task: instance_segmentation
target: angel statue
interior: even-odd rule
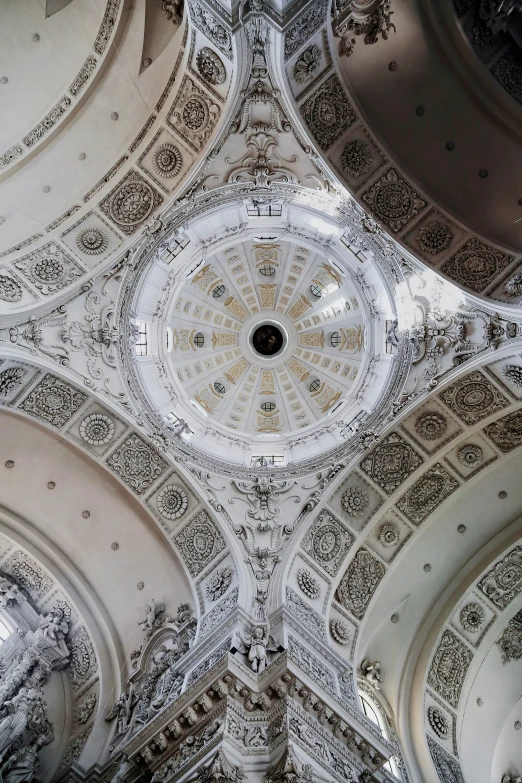
[[[381,669],[381,665],[379,661],[372,662],[368,660],[364,660],[361,665],[361,670],[364,677],[369,684],[376,690],[380,690],[379,684],[384,681],[384,674]]]
[[[19,692],[13,699],[3,702],[0,708],[0,714],[5,715],[0,720],[0,760],[2,760],[11,744],[23,733],[39,701],[39,694],[35,689],[22,687]]]
[[[151,604],[146,607],[145,619],[139,622],[138,625],[142,625],[144,631],[150,634],[154,628],[159,615],[165,611],[165,604],[156,605],[154,599],[152,599]]]
[[[237,651],[248,656],[250,667],[255,673],[261,673],[265,669],[267,662],[267,652],[278,652],[279,648],[275,641],[262,626],[256,626],[248,637],[244,637],[237,631],[238,641]]]
[[[116,701],[110,712],[105,719],[107,721],[111,721],[117,717],[117,735],[124,734],[128,730],[133,707],[134,707],[138,699],[131,694],[127,695],[124,691]]]
[[[58,642],[64,638],[68,632],[69,628],[63,610],[59,608],[54,608],[44,617],[40,624],[43,632],[43,636],[50,639],[55,642]]]
[[[0,608],[4,609],[20,599],[20,590],[17,585],[13,584],[10,580],[5,577],[0,577]]]

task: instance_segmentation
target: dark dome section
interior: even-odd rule
[[[283,346],[283,335],[280,329],[275,324],[263,324],[254,331],[252,338],[252,343],[255,350],[263,356],[273,356],[277,354]]]

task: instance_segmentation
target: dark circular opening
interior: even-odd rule
[[[254,331],[252,339],[252,343],[255,350],[260,354],[264,356],[271,356],[277,354],[281,349],[283,345],[283,335],[279,328],[271,324],[263,324]]]

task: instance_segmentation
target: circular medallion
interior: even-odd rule
[[[317,530],[313,538],[313,550],[316,558],[323,562],[328,562],[336,558],[341,550],[342,540],[340,532],[336,526],[332,525],[325,525]]]

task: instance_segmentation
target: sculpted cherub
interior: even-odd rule
[[[9,606],[13,603],[19,600],[20,591],[17,585],[13,584],[10,580],[5,577],[0,577],[0,608],[5,608]]]
[[[68,625],[63,610],[59,608],[53,608],[43,619],[40,626],[43,631],[43,636],[57,642],[63,639],[68,632]]]
[[[165,611],[165,604],[156,605],[154,599],[152,599],[151,604],[147,606],[145,612],[146,612],[144,620],[140,621],[137,625],[142,625],[145,632],[150,633],[152,632],[155,626],[156,621],[159,615]]]
[[[381,665],[379,661],[372,662],[369,660],[364,660],[361,665],[361,671],[367,682],[376,690],[380,690],[380,683],[382,683],[384,679],[384,674],[381,669]]]
[[[260,673],[265,669],[267,662],[267,652],[278,652],[279,648],[275,641],[262,626],[256,626],[249,636],[244,637],[237,631],[238,642],[237,651],[248,656],[250,667],[255,673]]]

